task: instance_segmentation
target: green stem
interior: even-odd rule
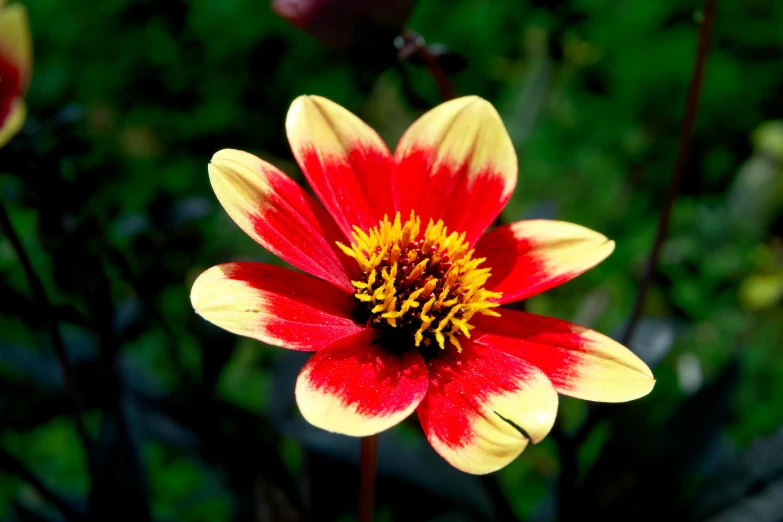
[[[661,249],[668,232],[672,210],[678,194],[688,157],[696,117],[703,85],[705,66],[710,46],[718,0],[707,0],[699,33],[698,45],[688,92],[685,112],[682,122],[678,152],[663,207],[660,214],[655,237],[639,285],[637,296],[627,326],[621,339],[621,343],[627,346],[631,340],[635,329],[641,316],[648,291],[653,277],[656,272]]]

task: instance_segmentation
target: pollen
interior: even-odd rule
[[[499,316],[497,299],[503,294],[483,289],[490,275],[490,268],[479,268],[486,258],[473,258],[474,251],[465,240],[465,233],[448,232],[442,220],[435,222],[431,220],[422,233],[421,219],[412,211],[408,220],[403,223],[399,211],[391,222],[387,216],[375,227],[366,232],[354,226],[352,246],[337,243],[343,252],[358,263],[364,279],[351,282],[356,290],[355,297],[366,307],[371,325],[378,328],[410,333],[416,348],[436,346],[444,350],[448,341],[461,352],[459,337],[470,338],[470,320],[476,314]]]

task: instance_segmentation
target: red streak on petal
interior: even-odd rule
[[[488,290],[501,291],[505,295],[498,301],[502,303],[516,301],[539,293],[569,281],[579,273],[571,271],[554,274],[548,270],[542,259],[535,255],[536,243],[530,238],[515,238],[512,230],[507,227],[500,227],[483,237],[476,246],[476,257],[486,257],[485,265],[492,269],[492,274],[486,285]]]
[[[300,149],[299,154],[302,168],[310,184],[324,206],[344,233],[349,236],[354,225],[366,230],[376,225],[383,218],[384,214],[393,215],[392,195],[389,189],[390,182],[391,159],[387,154],[356,140],[349,148],[346,156],[319,154],[314,145],[309,145]]]
[[[235,263],[231,275],[231,279],[243,281],[249,286],[263,292],[269,292],[286,295],[295,298],[302,303],[317,307],[324,312],[333,316],[351,318],[356,300],[349,294],[340,291],[332,286],[325,285],[319,281],[315,281],[303,274],[279,267],[257,263]],[[255,267],[268,267],[267,272]]]
[[[501,317],[479,317],[472,322],[476,327],[474,334],[475,341],[529,362],[544,372],[558,391],[573,390],[579,376],[579,367],[584,361],[584,354],[590,354],[590,342],[580,334],[582,328],[562,320],[521,312],[503,309]]]
[[[490,165],[476,173],[469,173],[469,158],[460,163],[446,159],[435,168],[433,161],[437,154],[433,148],[417,148],[412,150],[396,164],[393,176],[393,187],[397,209],[404,215],[415,209],[425,224],[430,218],[435,221],[442,219],[449,230],[466,233],[469,242],[473,244],[498,215],[511,195],[503,196],[506,186],[503,176]]]
[[[390,189],[391,183],[392,158],[388,153],[364,146],[364,144],[357,140],[350,149],[349,156],[349,163],[353,166],[372,213],[375,225],[387,214],[391,217],[394,213],[393,195]]]
[[[248,216],[256,234],[268,242],[276,254],[291,264],[320,278],[336,284],[347,290],[351,289],[350,279],[358,277],[358,268],[355,262],[338,250],[335,241],[347,242],[345,238],[334,222],[322,208],[297,185],[288,178],[268,176],[267,180],[275,197],[272,201],[272,208],[264,208]],[[334,273],[342,267],[342,273]]]
[[[428,369],[430,382],[427,396],[418,410],[420,420],[425,433],[431,433],[444,443],[453,448],[464,447],[473,441],[476,435],[472,424],[483,414],[481,410],[483,405],[494,396],[515,392],[531,373],[526,364],[518,362],[504,353],[475,344],[468,340],[462,340],[463,351],[447,350],[439,356],[428,361]]]
[[[295,341],[297,345],[310,344],[313,350],[319,349],[339,338],[355,334],[364,327],[356,324],[353,319],[356,300],[351,295],[341,291],[330,285],[313,279],[306,275],[275,266],[252,263],[238,263],[233,266],[231,279],[243,281],[249,286],[258,290],[265,295],[265,317],[261,326],[272,336],[284,340]]]
[[[426,392],[427,384],[426,378],[427,370],[421,355],[416,351],[409,351],[402,354],[394,354],[382,348],[375,342],[378,334],[370,329],[355,336],[338,341],[315,355],[307,364],[313,367],[308,379],[312,387],[340,398],[343,405],[353,405],[359,414],[371,417],[386,415],[406,409],[415,401],[419,402]]]

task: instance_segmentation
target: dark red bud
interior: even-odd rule
[[[378,56],[379,51],[384,57],[395,56],[394,38],[401,33],[415,5],[416,0],[388,0],[384,1],[364,0],[272,0],[272,7],[275,12],[293,25],[305,31],[331,49],[365,57]]]

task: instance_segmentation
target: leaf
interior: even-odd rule
[[[780,513],[783,513],[783,426],[772,435],[758,438],[744,451],[719,468],[706,479],[695,496],[696,502],[693,511],[693,519],[698,520],[707,519],[714,520],[748,520],[740,518],[745,514],[753,512],[755,520],[779,520]]]
[[[649,413],[652,404],[639,401],[625,405],[610,405],[617,421],[611,425],[610,437],[597,462],[584,479],[575,498],[568,500],[579,505],[578,513],[587,519],[611,516],[618,519],[631,519],[640,517],[647,520],[669,517],[680,520],[688,510],[682,503],[682,495],[691,477],[708,457],[719,451],[720,429],[728,418],[730,399],[736,387],[739,373],[738,360],[730,360],[722,370],[718,377],[685,400],[661,425],[653,423]]]
[[[146,522],[151,520],[149,504],[149,497],[144,469],[140,456],[138,435],[130,428],[135,424],[127,417],[132,417],[134,413],[128,411],[131,403],[127,402],[120,405],[120,411],[105,413],[96,450],[94,480],[88,503],[87,520],[98,522],[110,520],[131,520],[135,522]]]

